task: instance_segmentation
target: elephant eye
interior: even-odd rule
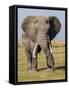
[[[49,20],[46,20],[46,24],[50,23],[49,22]]]

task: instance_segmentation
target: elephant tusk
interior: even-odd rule
[[[52,49],[52,47],[50,43],[49,45],[51,53],[53,52]]]
[[[49,43],[50,52],[52,53],[53,52],[52,50],[52,46],[49,35],[48,37]]]
[[[36,49],[38,44],[36,42],[33,52],[33,56],[35,59],[36,55],[35,56]]]

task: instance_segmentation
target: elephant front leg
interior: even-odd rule
[[[27,69],[29,72],[32,68],[32,56],[31,52],[26,50],[27,62],[27,66],[28,64]]]
[[[47,47],[45,52],[47,61],[47,64],[48,70],[54,70],[54,64],[55,66],[54,58],[52,54],[52,52],[49,47]]]
[[[54,70],[54,64],[55,66],[54,58],[51,52],[52,51],[47,50],[46,52],[47,64],[48,68]]]
[[[37,70],[37,53],[38,43],[36,41],[32,54],[32,70],[35,71]]]
[[[35,55],[35,59],[33,56],[32,59],[32,71],[37,71],[37,55]]]
[[[54,70],[54,64],[55,66],[54,59],[52,53],[50,53],[49,56],[46,56],[47,60],[47,66],[49,71]]]

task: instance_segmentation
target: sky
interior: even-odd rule
[[[39,9],[34,9],[22,8],[18,8],[18,41],[22,39],[22,34],[23,30],[21,29],[21,25],[24,19],[28,16],[56,16],[59,20],[61,23],[61,28],[60,32],[56,35],[55,40],[60,40],[64,41],[65,39],[65,11],[55,10],[48,10],[44,9],[46,10],[41,9],[43,10]]]

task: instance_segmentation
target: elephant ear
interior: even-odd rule
[[[48,31],[49,36],[50,40],[53,40],[59,32],[61,28],[61,24],[57,17],[53,16],[50,16],[49,19],[50,27]]]
[[[35,26],[37,23],[37,19],[35,22],[35,17],[33,16],[29,16],[25,18],[21,26],[21,27],[24,33],[25,32],[27,36],[28,37],[31,39],[29,40],[36,41],[36,32],[37,34]]]

